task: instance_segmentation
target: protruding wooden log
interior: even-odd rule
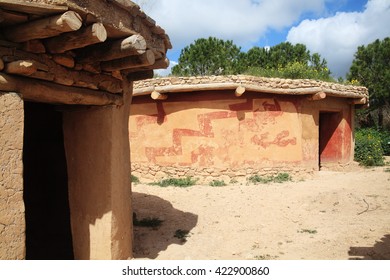
[[[0,57],[0,70],[1,72],[4,68],[4,62]]]
[[[90,48],[87,48],[83,54],[81,54],[82,58],[80,60],[81,63],[87,63],[95,61],[107,61],[117,59],[134,55],[139,55],[145,53],[147,44],[144,38],[140,35],[132,35],[132,36],[122,39],[111,42],[105,42],[107,43],[97,45]]]
[[[151,94],[151,98],[154,100],[165,100],[169,97],[165,94],[162,94],[156,91],[153,91]]]
[[[65,33],[59,36],[46,40],[45,43],[47,50],[51,53],[63,53],[70,50],[81,48],[98,43],[104,42],[107,38],[107,32],[105,28],[102,23],[95,23],[85,28],[83,28],[75,32]]]
[[[74,58],[72,56],[64,54],[57,54],[52,56],[53,60],[57,63],[68,68],[74,68],[75,64]]]
[[[82,20],[79,14],[72,11],[68,11],[63,14],[41,19],[25,23],[14,27],[10,27],[5,30],[4,35],[10,40],[14,42],[24,42],[35,39],[40,39],[52,37],[60,34],[66,32],[75,31],[79,29],[82,25]]]
[[[349,103],[349,104],[358,105],[362,105],[367,103],[367,98],[365,97],[358,99],[352,99]]]
[[[147,66],[153,65],[155,61],[155,57],[152,51],[148,49],[144,54],[137,56],[126,57],[126,58],[107,61],[101,63],[101,67],[103,71],[112,71],[126,69],[135,68],[139,68]]]
[[[244,86],[238,86],[235,91],[235,96],[238,97],[242,96],[246,90]]]
[[[36,63],[33,62],[35,61],[27,60],[17,60],[19,61],[15,61],[7,63],[4,70],[8,73],[12,74],[23,75],[28,76],[34,73],[38,70]]]
[[[40,40],[32,40],[25,42],[23,45],[23,50],[28,52],[37,53],[45,53],[46,51],[45,47],[43,44]]]
[[[322,92],[318,92],[308,97],[308,100],[315,101],[325,99],[327,95],[325,94],[327,93]]]
[[[28,16],[25,14],[18,13],[9,11],[1,10],[0,8],[0,25],[4,26],[18,24],[25,22],[28,20]]]
[[[148,79],[153,78],[154,74],[154,71],[152,70],[145,70],[147,71],[135,72],[126,74],[127,79],[130,81],[136,81]]]
[[[14,91],[20,93],[24,100],[56,104],[68,104],[91,105],[121,105],[123,102],[122,97],[118,95],[114,95],[103,91],[98,91],[82,88],[62,86],[50,82],[38,81],[34,79],[11,76],[0,72],[0,90],[5,91]]]

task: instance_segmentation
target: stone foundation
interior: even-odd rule
[[[224,169],[210,167],[205,168],[170,166],[164,166],[141,164],[134,163],[136,164],[132,164],[132,175],[136,176],[143,183],[147,183],[156,182],[164,179],[173,178],[181,178],[190,177],[197,179],[197,183],[203,185],[207,185],[214,180],[224,181],[226,183],[237,183],[241,184],[246,183],[249,178],[254,175],[265,176],[275,175],[279,173],[287,173],[295,179],[307,177],[312,174],[315,170],[309,170],[306,168],[300,168],[298,167],[294,168],[286,166],[286,167],[263,168],[255,169],[253,167],[241,168],[222,168]]]

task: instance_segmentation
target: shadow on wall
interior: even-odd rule
[[[374,245],[373,247],[350,247],[348,254],[352,257],[349,259],[354,260],[390,260],[390,234],[388,234],[381,238],[381,241],[377,241]]]
[[[134,227],[134,235],[133,248],[134,258],[145,258],[156,259],[160,252],[166,250],[170,245],[175,244],[182,245],[185,241],[174,235],[178,231],[190,232],[196,225],[198,220],[198,216],[192,213],[184,212],[174,208],[170,202],[156,196],[140,193],[132,192],[133,202],[133,211],[136,213],[138,221],[147,218],[157,218],[164,221],[162,223],[158,228],[138,227]]]

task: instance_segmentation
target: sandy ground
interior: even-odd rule
[[[134,227],[134,258],[151,259],[173,259],[184,260],[193,259],[212,260],[239,259],[243,260],[264,259],[285,259],[289,260],[312,259],[338,260],[353,259],[390,259],[390,166],[366,169],[357,167],[347,172],[322,171],[303,181],[261,185],[230,185],[222,187],[194,186],[187,188],[170,187],[164,188],[142,184],[133,185],[133,206],[138,220],[149,217],[163,220],[162,226],[155,228]],[[185,242],[174,236],[177,230],[188,230],[189,234]]]

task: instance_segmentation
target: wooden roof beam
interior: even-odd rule
[[[5,37],[14,42],[24,42],[35,39],[40,39],[52,37],[67,32],[79,30],[82,25],[82,20],[79,14],[72,11],[68,11],[63,14],[49,17],[25,23],[7,28],[4,32]]]
[[[145,53],[146,51],[147,44],[145,40],[142,36],[137,34],[138,35],[133,35],[126,38],[104,43],[89,47],[82,51],[81,58],[79,61],[81,63],[88,63],[96,61],[107,61],[122,58],[129,56],[138,55]]]
[[[107,61],[101,63],[101,68],[103,71],[107,71],[109,72],[119,70],[127,69],[144,67],[153,65],[155,62],[155,58],[154,54],[151,50],[147,50],[144,54],[137,56],[132,56],[120,59],[113,60]]]
[[[91,25],[81,29],[75,32],[64,33],[56,37],[51,38],[46,40],[45,43],[46,49],[51,53],[63,53],[67,51],[81,48],[103,42],[107,39],[107,33],[105,28],[102,23],[95,23]]]
[[[108,93],[107,92],[74,87],[64,86],[48,82],[39,81],[34,79],[11,76],[0,72],[0,90],[5,91],[17,92],[21,94],[24,100],[56,104],[68,104],[91,105],[122,105],[123,101],[122,96]]]

